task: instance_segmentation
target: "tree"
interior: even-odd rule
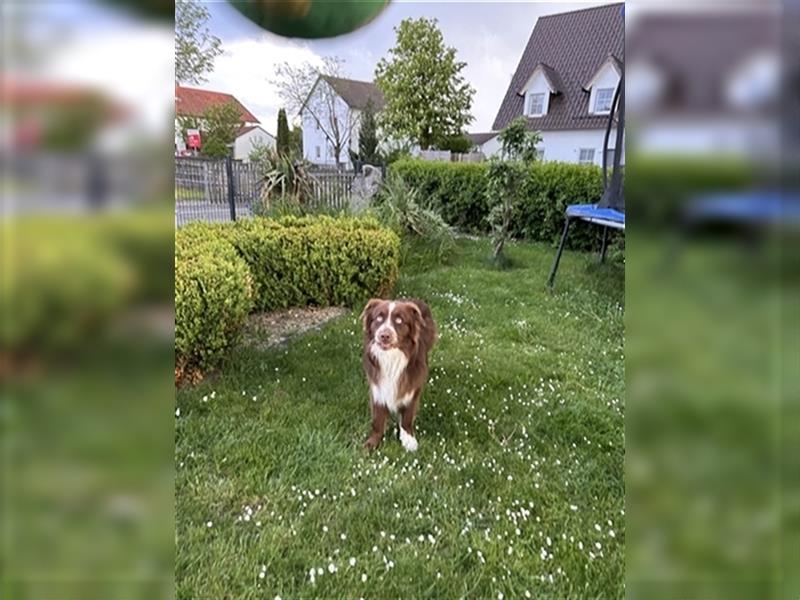
[[[179,117],[179,124],[182,135],[185,139],[187,130],[193,128],[199,129],[201,133],[201,153],[206,156],[213,157],[224,157],[230,155],[230,146],[234,141],[237,133],[241,126],[241,117],[240,110],[234,103],[230,102],[213,106],[206,110],[201,118],[191,117]]]
[[[473,119],[470,112],[474,90],[464,79],[461,73],[467,64],[456,60],[456,49],[445,46],[443,37],[435,19],[404,19],[395,30],[397,34],[396,46],[389,51],[389,58],[382,58],[377,65],[375,82],[384,94],[385,104],[380,116],[380,122],[387,135],[400,139],[409,139],[419,144],[422,149],[427,149],[446,137],[459,134]]]
[[[208,10],[201,3],[194,0],[178,0],[175,4],[175,78],[178,83],[201,83],[206,81],[205,74],[212,71],[215,60],[222,52],[220,39],[213,35],[206,25],[209,18]]]
[[[539,133],[527,131],[527,121],[525,117],[519,117],[510,123],[498,136],[501,146],[500,157],[494,157],[489,161],[487,193],[487,198],[491,207],[488,219],[492,229],[493,261],[502,266],[506,261],[503,251],[505,243],[510,237],[513,211],[524,195],[524,180],[531,163],[537,159],[535,147],[541,140]]]
[[[468,153],[473,146],[472,141],[462,132],[458,133],[460,134],[448,136],[436,145],[441,150],[448,150],[455,153]]]
[[[271,82],[278,87],[279,95],[290,112],[303,114],[311,124],[320,131],[332,149],[337,165],[348,147],[354,130],[359,121],[357,114],[350,110],[340,99],[326,78],[342,76],[342,60],[334,57],[325,57],[321,64],[305,63],[297,67],[284,62],[276,68],[277,78]]]
[[[291,151],[291,147],[290,133],[285,109],[280,109],[278,114],[277,127],[276,149],[279,154],[286,157]]]
[[[378,145],[377,132],[377,127],[373,102],[369,99],[361,115],[361,119],[359,137],[359,157],[365,164],[375,164],[379,162],[379,158],[377,149]]]

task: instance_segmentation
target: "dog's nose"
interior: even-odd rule
[[[383,331],[378,334],[378,338],[380,342],[387,343],[391,341],[391,333],[387,331]]]

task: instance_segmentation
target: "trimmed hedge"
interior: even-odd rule
[[[627,212],[632,215],[637,226],[657,225],[676,218],[682,204],[696,195],[708,192],[745,189],[757,180],[752,165],[730,157],[712,158],[703,157],[645,156],[631,154],[627,158],[625,188]],[[559,239],[563,225],[565,205],[598,202],[602,192],[602,173],[600,167],[551,162],[533,164],[524,187],[527,201],[519,206],[514,218],[514,236],[553,244]],[[420,200],[440,213],[448,223],[466,232],[487,233],[489,229],[486,220],[490,207],[486,195],[487,163],[449,163],[406,159],[392,164],[392,171],[401,175],[406,182],[420,190]],[[597,239],[602,229],[577,221],[570,233],[570,247],[577,249],[597,249]]]
[[[597,202],[602,194],[602,174],[599,167],[553,162],[533,164],[525,183],[525,196],[529,200],[518,206],[513,219],[512,236],[551,243],[558,241],[564,222],[564,211],[567,205]],[[487,163],[452,163],[415,160],[403,160],[393,164],[392,170],[402,176],[407,183],[419,189],[421,201],[441,214],[447,222],[463,231],[474,233],[486,233],[490,230],[487,221],[490,205],[487,195]],[[587,249],[595,248],[599,233],[598,228],[577,222],[569,238],[571,248]]]
[[[663,225],[668,222],[673,222],[678,218],[682,205],[694,197],[707,193],[744,190],[757,182],[756,166],[730,156],[718,158],[646,155],[631,155],[628,159],[628,176],[625,183],[627,210],[634,220],[635,226]]]
[[[370,219],[318,217],[253,218],[230,223],[192,223],[176,233],[176,353],[179,367],[192,366],[205,369],[213,365],[235,340],[246,314],[251,310],[267,311],[298,306],[356,305],[371,296],[389,295],[397,278],[400,253],[400,241],[397,235]]]
[[[8,219],[3,222],[0,236],[7,241],[7,253],[3,265],[6,277],[0,289],[0,313],[13,316],[0,323],[0,343],[7,352],[43,354],[73,350],[131,306],[142,301],[168,303],[172,297],[174,213],[155,210],[96,216],[27,216]]]
[[[223,239],[209,239],[199,242],[176,236],[175,255],[175,339],[176,361],[179,368],[188,365],[204,370],[216,364],[221,358],[226,350],[236,342],[245,320],[253,305],[253,289],[251,272],[232,246]]]

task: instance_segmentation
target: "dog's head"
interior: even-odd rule
[[[398,300],[397,301],[373,299],[366,304],[361,316],[366,340],[370,343],[374,343],[384,350],[395,348],[406,348],[416,344],[419,340],[420,333],[425,326],[424,320],[419,308],[414,302]]]

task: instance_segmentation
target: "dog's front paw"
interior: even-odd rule
[[[371,452],[377,448],[381,440],[377,437],[371,436],[364,442],[363,447],[364,449]]]
[[[399,435],[401,443],[406,451],[411,452],[415,452],[418,448],[418,443],[415,437],[406,432],[401,426],[399,431]]]

